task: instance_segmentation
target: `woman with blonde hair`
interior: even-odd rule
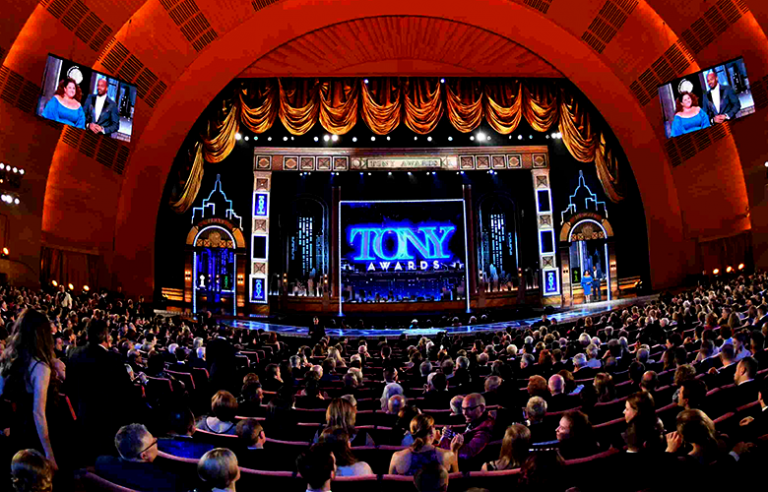
[[[334,398],[328,406],[326,413],[326,426],[324,430],[342,429],[347,433],[350,444],[354,447],[361,446],[374,446],[375,444],[373,440],[367,432],[363,431],[358,432],[355,428],[357,410],[355,406],[347,400],[340,398]],[[317,443],[323,430],[316,434],[313,442]]]
[[[337,346],[328,348],[328,357],[332,358],[335,362],[337,367],[347,367],[344,358],[343,358],[339,349]]]
[[[449,472],[458,472],[458,450],[464,443],[462,434],[456,434],[451,441],[451,451],[441,449],[435,446],[441,435],[434,425],[434,418],[425,414],[420,414],[413,418],[410,425],[410,430],[414,440],[411,446],[394,454],[389,467],[389,474],[413,476],[418,470],[430,465],[437,463]]]
[[[31,449],[26,449],[18,452],[14,455],[11,464],[11,482],[14,492],[50,492],[52,489],[52,469],[49,460],[38,451]]]
[[[496,471],[520,468],[527,459],[531,442],[531,431],[525,426],[521,424],[513,424],[507,428],[502,443],[500,454],[498,460],[487,462],[482,465],[482,471]]]
[[[205,488],[200,491],[206,490],[212,492],[236,491],[235,484],[240,477],[240,472],[237,458],[231,450],[223,448],[215,448],[205,453],[200,460],[197,467],[198,475],[205,485]]]

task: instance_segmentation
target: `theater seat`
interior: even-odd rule
[[[203,430],[196,429],[193,435],[193,440],[213,445],[216,447],[224,447],[228,448],[237,447],[238,440],[237,436],[218,434]]]
[[[90,472],[86,472],[81,478],[83,484],[86,492],[144,492],[142,491],[138,491],[115,484]]]

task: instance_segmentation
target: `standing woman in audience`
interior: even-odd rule
[[[482,465],[482,471],[496,471],[520,468],[527,459],[531,442],[531,432],[527,427],[521,424],[514,424],[507,428],[502,443],[500,454],[498,460],[487,462]]]
[[[31,448],[41,450],[49,461],[54,472],[58,469],[51,444],[47,414],[50,399],[58,396],[56,372],[58,366],[64,366],[54,357],[53,342],[50,322],[44,314],[32,309],[27,309],[20,315],[13,328],[13,332],[4,353],[0,383],[0,392],[4,398],[12,401],[17,406],[11,428],[11,438],[14,442],[15,449],[24,449]]]

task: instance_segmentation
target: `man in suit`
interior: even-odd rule
[[[119,117],[117,104],[107,96],[108,83],[105,78],[100,78],[97,83],[97,93],[89,95],[86,99],[83,109],[85,113],[86,124],[86,128],[92,132],[98,134],[110,135],[119,129]]]
[[[113,440],[119,454],[119,458],[112,456],[100,456],[96,462],[95,469],[97,475],[119,485],[133,489],[169,492],[188,490],[188,486],[183,485],[181,477],[176,474],[163,471],[153,465],[154,460],[158,456],[157,441],[143,424],[131,424],[120,428]]]
[[[319,317],[314,317],[312,323],[308,329],[308,334],[310,338],[312,347],[313,346],[318,343],[320,339],[326,336],[325,328],[320,322]]]
[[[724,121],[734,119],[741,108],[741,103],[731,87],[720,86],[717,75],[714,71],[707,74],[707,82],[710,89],[707,93],[707,112],[712,122],[718,124]]]
[[[765,378],[760,384],[758,399],[760,407],[759,412],[756,416],[748,416],[743,418],[740,422],[740,430],[741,438],[750,442],[754,441],[768,433],[768,378]]]
[[[135,410],[133,398],[135,394],[130,378],[119,355],[111,351],[107,324],[102,320],[92,318],[87,325],[88,342],[86,346],[76,349],[69,359],[67,385],[75,407],[86,456],[92,459],[101,454],[109,454],[114,452],[113,437],[118,429],[129,421],[131,411]]]
[[[758,383],[755,379],[758,367],[757,362],[753,357],[747,357],[738,362],[733,378],[734,386],[727,389],[723,395],[718,398],[722,401],[727,401],[730,408],[735,408],[757,400],[758,390]]]

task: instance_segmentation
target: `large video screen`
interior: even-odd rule
[[[340,270],[343,302],[357,303],[446,301],[467,300],[467,256],[464,200],[457,199],[428,201],[341,201],[340,206]]]
[[[47,61],[42,84],[42,92],[37,105],[37,114],[44,118],[127,142],[131,140],[135,102],[137,93],[135,86],[91,69],[92,68],[49,54]]]
[[[668,138],[674,138],[729,121],[737,119],[755,112],[755,106],[743,58],[738,59],[682,77],[664,85],[659,86],[658,90],[664,115],[665,131]]]

